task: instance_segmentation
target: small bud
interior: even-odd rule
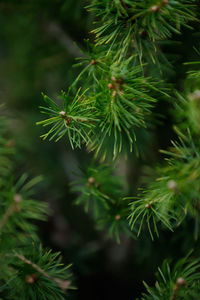
[[[184,286],[186,283],[185,279],[181,277],[179,277],[176,282],[177,285],[180,286]]]
[[[170,0],[163,0],[162,4],[163,2],[163,5],[167,5],[169,1]]]
[[[64,111],[60,111],[59,114],[61,118],[67,117],[66,116],[66,112]]]
[[[175,292],[179,290],[179,287],[176,283],[173,288],[173,289]]]
[[[152,12],[156,12],[160,10],[160,6],[159,5],[155,5],[151,7],[150,10]]]
[[[116,82],[117,81],[116,77],[112,76],[111,79],[112,81]]]
[[[117,91],[115,89],[112,94],[113,98],[114,97],[117,95]]]
[[[96,60],[93,59],[91,62],[91,65],[93,65],[97,64]]]
[[[21,202],[22,200],[22,199],[21,195],[17,194],[15,194],[14,197],[14,199],[13,199],[16,204]]]
[[[108,86],[109,89],[114,89],[114,85],[111,83],[109,83]]]
[[[177,185],[176,181],[172,180],[169,180],[167,183],[168,190],[169,189],[173,191],[176,191],[178,186]]]
[[[145,205],[145,208],[150,208],[151,207],[151,203],[149,203]]]
[[[192,101],[196,100],[200,100],[200,90],[195,90],[193,93],[189,94],[189,100]]]
[[[88,180],[89,185],[90,184],[94,184],[95,180],[95,178],[94,177],[90,177]]]
[[[70,122],[70,118],[66,118],[65,122],[67,126]]]
[[[33,284],[36,280],[38,277],[36,274],[29,274],[31,275],[27,275],[25,278],[25,281],[29,284]]]
[[[34,279],[31,275],[27,275],[25,279],[25,281],[29,284],[33,284],[34,283]]]
[[[10,149],[11,148],[14,147],[15,143],[14,144],[14,140],[8,140],[7,145]]]
[[[115,216],[115,220],[118,221],[122,218],[121,217],[119,214]]]

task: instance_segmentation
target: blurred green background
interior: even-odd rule
[[[87,165],[93,157],[82,150],[72,151],[66,139],[58,143],[43,142],[39,137],[42,133],[42,129],[34,124],[43,118],[38,107],[44,103],[40,92],[45,93],[53,99],[57,99],[61,89],[66,90],[76,77],[79,71],[71,66],[75,63],[75,58],[81,56],[80,48],[84,49],[84,39],[94,39],[90,33],[94,16],[85,10],[86,1],[82,0],[8,0],[0,2],[0,88],[1,102],[6,104],[8,113],[12,120],[11,128],[15,138],[16,150],[16,174],[27,172],[32,176],[43,174],[44,178],[43,182],[38,186],[37,198],[49,202],[52,210],[52,215],[47,223],[40,224],[40,236],[45,246],[52,247],[53,251],[60,250],[66,263],[72,262],[75,282],[78,290],[69,294],[69,299],[135,299],[143,291],[142,279],[152,284],[155,271],[164,258],[171,256],[177,258],[186,253],[195,243],[188,227],[183,230],[177,230],[175,239],[170,232],[161,232],[161,238],[152,243],[148,234],[144,234],[137,242],[123,235],[120,246],[114,241],[106,239],[106,233],[97,231],[93,222],[89,215],[85,214],[83,208],[74,205],[73,201],[76,196],[70,192],[70,182],[75,178],[74,173],[83,162]],[[170,105],[167,103],[157,104],[156,112],[165,113],[165,120],[155,126],[154,131],[138,139],[140,144],[146,146],[146,156],[136,160],[134,155],[127,163],[122,159],[119,164],[118,171],[126,183],[126,188],[131,194],[136,193],[144,165],[154,165],[160,158],[157,149],[167,147],[173,134],[172,129],[172,119],[170,115]],[[192,46],[196,38],[186,29],[181,37],[176,37],[177,44],[165,47],[172,62],[176,62],[176,74],[173,70],[167,74],[169,82],[175,82],[177,87],[183,90],[184,69],[183,62],[191,59],[195,56]],[[185,235],[187,239],[183,242]]]

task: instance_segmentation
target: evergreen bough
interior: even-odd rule
[[[186,79],[187,89],[184,95],[177,91],[170,92],[168,86],[164,79],[162,65],[166,64],[171,68],[170,62],[162,50],[162,42],[170,38],[174,34],[181,34],[182,27],[186,27],[192,30],[192,22],[197,21],[197,1],[180,1],[164,0],[160,1],[98,0],[93,0],[87,8],[97,16],[96,26],[92,31],[95,35],[94,46],[88,42],[88,51],[78,65],[84,67],[80,74],[69,89],[73,96],[65,97],[62,109],[44,95],[48,108],[43,108],[43,112],[49,112],[50,118],[38,123],[45,126],[54,123],[53,114],[57,123],[42,137],[46,138],[50,134],[58,140],[66,134],[73,148],[85,144],[88,151],[93,151],[96,158],[110,162],[110,158],[117,160],[123,151],[128,158],[131,151],[137,149],[137,135],[141,134],[141,129],[149,130],[156,121],[156,115],[152,110],[157,101],[169,101],[175,99],[173,106],[176,109],[174,119],[177,141],[173,141],[170,150],[161,151],[167,155],[166,162],[160,165],[154,172],[154,180],[148,183],[137,197],[126,196],[121,186],[112,174],[109,166],[92,166],[80,173],[79,178],[73,185],[73,190],[79,193],[76,204],[84,204],[86,211],[91,211],[96,223],[102,225],[109,235],[116,236],[118,243],[122,231],[129,235],[131,230],[134,238],[143,232],[146,226],[153,240],[155,234],[159,237],[159,229],[161,225],[172,231],[189,219],[194,219],[194,238],[199,239],[199,183],[200,175],[199,144],[200,140],[199,129],[199,109],[200,91],[198,90],[200,79],[199,71],[189,71]],[[142,299],[198,299],[200,274],[199,269],[199,259],[189,262],[188,257],[178,261],[172,270],[167,261],[159,271],[158,279],[154,289],[145,284],[148,294],[143,294]],[[70,105],[74,108],[75,115],[72,115]],[[82,114],[82,119],[78,111],[80,107]],[[72,127],[75,132],[71,134]]]
[[[194,224],[194,238],[199,239],[199,185],[200,171],[199,148],[200,138],[199,131],[200,71],[189,69],[185,82],[185,92],[172,90],[164,77],[165,68],[173,68],[162,47],[163,43],[169,41],[173,34],[180,34],[184,26],[191,30],[194,23],[198,21],[198,2],[179,0],[142,1],[116,0],[92,0],[87,9],[96,15],[96,25],[92,32],[95,34],[94,44],[87,41],[87,50],[77,66],[84,68],[66,93],[61,93],[62,105],[43,94],[47,106],[41,107],[43,113],[48,114],[48,118],[37,123],[51,128],[41,137],[57,140],[67,137],[73,149],[85,145],[87,150],[94,152],[94,158],[98,161],[81,171],[71,189],[79,194],[75,204],[83,204],[86,211],[90,212],[98,226],[120,242],[121,231],[135,238],[145,230],[149,231],[152,239],[159,235],[159,228],[163,226],[172,231],[182,224],[192,220]],[[176,138],[169,150],[161,151],[168,157],[152,173],[151,181],[147,183],[137,197],[128,195],[119,180],[113,176],[114,170],[110,162],[112,158],[116,162],[122,154],[130,158],[130,152],[134,151],[140,155],[140,148],[137,138],[146,131],[152,130],[159,117],[152,108],[162,101],[168,101],[175,111],[174,118]],[[159,269],[155,288],[151,288],[145,283],[147,294],[143,294],[141,299],[197,299],[200,289],[199,259],[188,256],[176,262],[173,268],[166,260]],[[56,293],[59,283],[51,278],[63,278],[50,273],[45,277],[47,265],[40,249],[40,259],[31,259],[31,252],[23,254],[15,252],[8,255],[11,260],[12,256],[18,258],[19,267],[13,263],[13,268],[24,270],[23,264],[33,268],[38,261],[42,261],[41,272],[36,268],[27,274],[33,278],[36,271],[52,284],[50,293]],[[41,215],[32,211],[30,202],[30,218],[44,218],[44,205],[40,207]],[[0,225],[2,229],[10,214],[9,209],[2,216]],[[20,214],[23,209],[17,212],[19,203],[10,203],[15,214]],[[7,199],[13,200],[19,195],[15,189]],[[2,181],[1,185],[3,194],[8,195],[5,191],[7,185]],[[4,168],[5,176],[9,170],[2,164],[0,168]],[[200,60],[192,64],[198,67]],[[5,144],[5,151],[10,151]],[[107,161],[104,166],[101,161]],[[191,64],[184,63],[191,68]],[[33,233],[32,226],[29,231]],[[5,272],[9,271],[5,266]],[[12,220],[18,221],[17,217]]]
[[[0,284],[0,291],[1,299],[21,299],[25,300],[30,299],[34,300],[39,299],[55,299],[64,299],[65,294],[68,289],[73,288],[71,282],[71,273],[69,269],[70,265],[66,266],[62,263],[60,253],[54,253],[50,250],[43,248],[39,239],[36,226],[35,221],[45,221],[50,212],[47,203],[34,200],[35,185],[42,180],[40,176],[29,180],[27,173],[20,176],[15,171],[15,152],[14,141],[9,129],[9,120],[5,117],[1,107],[0,124],[0,196],[1,200],[0,221]]]

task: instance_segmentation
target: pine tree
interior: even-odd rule
[[[85,49],[76,66],[82,70],[66,91],[62,92],[59,99],[54,100],[43,93],[44,105],[39,108],[48,117],[36,123],[46,128],[41,137],[45,140],[67,140],[73,150],[77,148],[92,154],[93,158],[89,166],[82,165],[76,179],[72,184],[72,191],[78,195],[74,204],[81,204],[92,217],[97,228],[119,244],[123,235],[137,240],[148,232],[152,240],[159,240],[160,232],[170,230],[175,238],[180,233],[183,240],[188,227],[190,232],[188,241],[193,241],[187,255],[181,258],[178,254],[172,261],[167,258],[157,272],[155,287],[151,287],[144,281],[145,290],[140,299],[198,299],[200,282],[200,259],[198,254],[199,228],[199,179],[200,175],[199,160],[199,125],[200,73],[198,68],[200,61],[199,49],[192,47],[196,60],[184,63],[184,83],[180,85],[172,80],[172,75],[177,71],[173,64],[177,60],[167,52],[167,46],[176,44],[176,39],[186,30],[193,33],[198,26],[199,14],[198,1],[174,0],[143,1],[117,0],[91,0],[87,7],[88,11],[95,16],[95,23],[92,31],[93,37],[85,42]],[[7,260],[4,279],[10,276],[9,263],[16,270],[20,270],[24,280],[19,277],[12,279],[21,280],[18,285],[24,292],[24,300],[28,296],[34,299],[32,286],[41,278],[45,291],[34,290],[38,298],[53,299],[62,299],[63,283],[65,288],[72,286],[64,269],[59,270],[59,260],[54,273],[48,272],[50,253],[45,254],[41,247],[38,252],[34,246],[23,252],[17,252],[17,248],[31,243],[19,233],[21,245],[14,244],[15,252],[11,254],[6,250]],[[149,163],[149,168],[143,171],[140,185],[132,196],[122,179],[115,171],[118,162],[124,158],[128,161],[146,158],[145,165],[148,160],[148,148],[152,148],[152,133],[170,114],[164,110],[161,117],[159,109],[162,105],[169,108],[174,127],[173,138],[170,149],[160,150],[162,159],[154,164]],[[43,219],[47,208],[41,203],[40,212],[34,210],[35,201],[28,206],[30,217],[24,215],[21,206],[21,197],[26,199],[27,186],[32,188],[32,182],[26,183],[27,178],[23,176],[14,186],[21,188],[20,193],[16,188],[8,198],[14,202],[5,201],[7,209],[2,215],[0,229],[13,230],[13,224],[7,226],[11,214],[16,215],[16,222],[28,226],[25,231],[30,233],[33,239],[38,239],[34,229],[25,218]],[[3,287],[10,298],[18,299],[20,291],[13,295],[12,285],[7,284]],[[7,195],[8,185],[2,180],[2,193]],[[8,263],[11,257],[18,258],[15,262]],[[5,144],[4,152],[9,154],[10,150]],[[2,165],[5,175],[10,171]],[[30,282],[29,290],[23,285]],[[56,255],[52,255],[51,260],[56,259]],[[31,266],[31,271],[24,266]]]

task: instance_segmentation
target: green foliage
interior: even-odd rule
[[[149,116],[156,100],[154,95],[154,91],[159,91],[154,82],[148,77],[144,77],[141,67],[136,64],[134,55],[127,59],[126,58],[126,53],[122,51],[122,53],[106,58],[100,60],[103,64],[101,70],[94,76],[98,79],[93,82],[94,95],[92,94],[96,99],[96,105],[99,111],[99,117],[100,121],[97,125],[94,137],[89,145],[90,150],[95,151],[95,155],[101,153],[100,156],[104,158],[109,157],[117,158],[125,145],[129,145],[129,151],[132,151],[134,143],[136,140],[136,129],[139,128],[147,127],[150,120]],[[112,151],[109,156],[108,148]],[[110,147],[105,146],[110,142]]]
[[[114,0],[92,0],[88,6],[89,11],[94,12],[96,24],[91,33],[95,34],[94,43],[86,42],[87,51],[83,51],[83,56],[75,66],[83,69],[70,85],[67,93],[63,92],[55,101],[43,94],[46,107],[41,107],[42,113],[46,114],[47,118],[36,123],[48,128],[41,138],[58,141],[67,136],[72,149],[79,148],[84,144],[89,152],[94,152],[94,157],[103,160],[117,159],[125,154],[127,159],[136,159],[130,152],[141,148],[140,142],[144,146],[143,132],[149,136],[151,131],[159,130],[160,121],[159,108],[168,118],[169,114],[166,109],[174,100],[173,110],[175,108],[174,123],[178,124],[175,138],[169,151],[163,151],[168,157],[165,163],[161,163],[145,182],[142,191],[137,197],[135,190],[132,197],[125,191],[113,168],[108,165],[94,164],[82,170],[73,184],[73,192],[78,193],[75,203],[83,205],[86,211],[93,218],[96,228],[102,229],[106,236],[114,237],[119,243],[122,232],[135,238],[135,232],[139,235],[149,231],[152,239],[165,227],[174,232],[182,222],[194,224],[194,235],[197,241],[199,236],[199,181],[200,177],[199,144],[199,61],[192,63],[194,70],[190,70],[184,83],[185,91],[175,91],[176,96],[170,99],[168,95],[168,83],[171,79],[169,75],[164,76],[167,68],[172,69],[173,62],[178,70],[178,62],[166,55],[165,46],[172,45],[182,29],[192,29],[198,13],[197,1],[174,0],[150,0],[146,1]],[[44,220],[48,211],[46,204],[39,203],[32,199],[32,188],[37,179],[28,182],[25,174],[17,181],[10,156],[13,152],[12,143],[8,143],[6,135],[0,125],[0,148],[0,170],[3,174],[0,178],[2,205],[0,225],[2,248],[2,264],[4,272],[1,280],[4,284],[2,288],[3,297],[7,299],[27,299],[64,299],[63,291],[70,287],[68,268],[60,268],[60,261],[55,254],[30,246],[30,240],[38,240],[37,233],[33,220]],[[188,261],[188,256],[178,262],[172,269],[166,261],[160,270],[155,288],[146,287],[149,295],[144,295],[142,299],[196,299],[199,294],[199,260]],[[143,172],[142,164],[153,165],[148,159],[148,152],[152,152],[150,158],[151,160],[158,148],[151,140],[146,147],[146,157],[135,172]],[[59,10],[51,11],[50,16],[63,15],[67,6],[73,8],[72,0],[64,3]],[[180,69],[172,89],[179,87],[178,78]],[[166,96],[170,102],[165,102]],[[62,105],[58,104],[61,98]],[[8,238],[11,234],[13,239]]]
[[[122,184],[117,176],[114,175],[113,168],[105,165],[95,166],[95,165],[85,169],[79,174],[79,178],[73,183],[72,191],[79,193],[79,195],[76,199],[75,204],[83,204],[86,212],[91,212],[92,215],[97,225],[97,228],[101,229],[108,230],[108,237],[115,237],[118,243],[120,240],[120,233],[125,232],[129,235],[134,236],[130,231],[127,220],[128,212],[128,206],[126,200],[122,200]]]
[[[67,95],[63,94],[63,110],[54,102],[45,96],[44,99],[48,104],[48,108],[42,107],[43,111],[48,114],[52,118],[36,123],[45,126],[55,124],[48,132],[42,136],[45,139],[51,135],[50,140],[57,136],[56,142],[67,133],[72,148],[76,147],[81,147],[81,143],[86,143],[89,151],[95,151],[96,157],[99,153],[103,160],[110,154],[115,160],[127,143],[131,152],[136,138],[136,128],[146,127],[150,120],[151,109],[156,101],[155,94],[166,94],[162,92],[150,78],[143,75],[142,68],[136,64],[135,56],[126,59],[126,53],[122,52],[121,54],[117,53],[114,57],[112,55],[100,57],[90,61],[86,58],[83,63],[89,63],[81,73],[78,78],[79,81],[83,76],[85,89],[83,93],[79,96],[79,90],[70,103],[69,92]],[[77,81],[73,83],[73,89]],[[105,146],[109,143],[110,147]]]
[[[66,134],[73,148],[85,143],[88,150],[94,152],[95,158],[108,159],[117,159],[121,153],[129,157],[131,151],[137,147],[137,130],[144,127],[147,132],[157,120],[153,108],[167,96],[166,90],[167,84],[157,79],[163,76],[163,66],[165,62],[171,69],[171,65],[161,46],[161,41],[165,42],[174,35],[180,34],[182,26],[192,30],[192,22],[197,20],[196,15],[197,10],[196,1],[179,1],[165,0],[155,1],[103,0],[93,0],[88,6],[89,11],[94,13],[97,20],[95,27],[92,31],[95,35],[94,46],[87,42],[88,50],[77,66],[83,68],[78,76],[71,85],[71,89],[75,95],[79,95],[79,86],[83,87],[83,96],[80,103],[86,103],[86,110],[81,106],[81,111],[89,113],[82,123],[78,112],[79,101],[71,102],[75,106],[74,115],[80,122],[76,137],[70,134],[71,123],[70,116],[70,106],[62,110],[55,103],[48,99],[48,108],[42,108],[52,118],[39,122],[45,126],[56,123],[43,137],[45,138],[52,134],[52,138],[58,136],[57,141]],[[177,114],[176,119],[179,123],[176,132],[179,142],[173,142],[169,151],[163,151],[169,158],[157,168],[155,174],[144,187],[142,193],[135,197],[128,196],[124,198],[124,191],[113,175],[113,170],[103,165],[89,167],[82,171],[77,181],[73,183],[73,191],[79,193],[75,203],[84,205],[86,211],[91,214],[95,222],[96,226],[107,230],[108,235],[116,237],[119,243],[121,231],[130,234],[130,229],[140,235],[143,228],[147,229],[153,240],[155,233],[158,237],[160,224],[172,231],[184,221],[191,220],[195,223],[194,230],[196,239],[198,238],[199,218],[199,181],[200,177],[199,144],[199,92],[198,88],[199,78],[199,71],[190,71],[187,81],[189,88],[185,92],[190,95],[182,96],[178,91],[175,106]],[[146,285],[149,295],[144,295],[143,299],[182,299],[195,298],[199,290],[199,273],[195,271],[199,268],[198,260],[187,263],[188,256],[178,262],[172,270],[166,261],[159,270],[160,278],[153,289]],[[87,124],[88,131],[85,135],[82,124]],[[68,103],[65,97],[63,107]],[[194,89],[195,82],[197,87]]]
[[[43,250],[41,246],[32,245],[22,250],[20,249],[6,255],[6,258],[9,269],[2,268],[2,272],[1,276],[5,278],[5,279],[10,277],[12,272],[12,277],[6,282],[7,284],[3,285],[0,290],[6,293],[6,299],[45,299],[65,299],[63,295],[72,282],[68,279],[72,276],[68,270],[70,266],[64,266],[61,262],[60,253],[52,253],[51,250]]]
[[[56,142],[60,139],[66,134],[68,135],[70,143],[72,148],[77,147],[81,147],[82,142],[87,143],[90,139],[91,131],[94,126],[93,122],[96,122],[97,120],[94,116],[94,110],[93,101],[87,99],[85,95],[86,91],[80,95],[80,88],[72,100],[71,100],[69,95],[70,91],[66,94],[64,92],[62,93],[63,103],[63,109],[60,109],[60,107],[48,97],[44,94],[44,100],[48,103],[48,108],[44,107],[40,107],[43,109],[43,113],[49,114],[51,117],[43,121],[38,122],[37,124],[45,126],[49,125],[54,124],[48,132],[42,136],[45,140],[50,134],[50,140],[51,140],[58,135]]]
[[[99,217],[104,209],[109,209],[109,202],[112,203],[120,196],[122,185],[117,176],[113,176],[113,169],[108,166],[104,165],[96,166],[94,165],[93,167],[89,167],[81,172],[78,179],[74,182],[73,181],[73,186],[72,191],[80,193],[79,197],[75,200],[77,204],[84,204],[87,213],[91,205],[94,212],[95,217]]]
[[[176,104],[176,111],[177,111],[179,120],[181,128],[185,129],[189,127],[192,132],[197,134],[198,136],[199,128],[199,112],[198,114],[199,106],[199,90],[197,89],[185,96],[180,94],[181,93],[177,93],[177,97],[179,101]]]
[[[179,34],[182,26],[190,28],[192,27],[186,23],[195,20],[195,1],[176,1],[170,0],[150,1],[135,1],[125,0],[121,1],[103,0],[105,1],[95,0],[87,7],[92,11],[100,18],[98,27],[92,31],[96,34],[96,41],[97,45],[109,45],[106,47],[115,47],[119,52],[124,47],[135,50],[140,57],[140,61],[145,60],[146,62],[148,57],[155,63],[157,61],[157,57],[159,50],[159,44],[155,43],[157,41],[169,38],[174,33]]]
[[[138,235],[140,234],[144,220],[146,220],[151,236],[153,237],[151,226],[152,225],[155,232],[158,236],[157,222],[161,222],[171,230],[182,222],[186,215],[192,216],[195,220],[196,226],[195,231],[198,230],[199,218],[199,184],[200,172],[199,149],[199,144],[195,144],[190,133],[183,135],[180,131],[176,130],[179,135],[180,142],[173,142],[173,147],[168,151],[162,151],[171,157],[167,159],[167,165],[158,168],[156,176],[158,176],[154,182],[150,183],[148,189],[144,190],[143,194],[139,195],[139,200],[134,200],[131,205],[131,212],[129,219],[132,229],[135,225],[139,218],[140,227],[139,225]]]
[[[47,203],[34,200],[35,185],[42,180],[40,176],[28,181],[28,176],[24,173],[17,181],[15,175],[14,150],[14,144],[13,140],[9,140],[10,133],[7,127],[8,120],[1,116],[0,119],[0,167],[1,171],[0,178],[0,196],[1,200],[0,219],[0,262],[1,266],[0,279],[0,293],[4,299],[64,299],[64,293],[71,283],[68,279],[71,275],[68,271],[68,267],[63,267],[58,253],[54,254],[49,251],[43,250],[41,246],[37,247],[32,244],[32,241],[38,242],[37,227],[33,222],[46,220],[47,214],[49,214],[49,209]]]
[[[32,185],[37,183],[39,178],[35,178],[29,181],[25,184],[26,175],[24,174],[15,184],[11,181],[12,182],[7,182],[6,189],[1,189],[0,193],[1,199],[1,210],[0,233],[3,229],[3,232],[1,238],[7,237],[11,232],[19,242],[20,239],[23,243],[26,239],[26,234],[24,237],[24,233],[32,236],[37,240],[37,235],[35,233],[36,227],[29,220],[45,220],[48,213],[48,205],[45,203],[41,203],[33,199],[32,198]]]
[[[197,240],[199,233],[199,180],[200,176],[199,143],[199,92],[198,88],[199,78],[199,71],[189,71],[186,80],[186,87],[187,97],[175,92],[178,100],[174,106],[176,109],[176,121],[181,129],[174,127],[179,140],[178,142],[172,142],[172,146],[169,151],[160,151],[170,157],[166,160],[166,164],[161,166],[157,169],[154,182],[149,183],[148,187],[144,189],[143,193],[139,195],[134,200],[131,205],[131,212],[129,218],[131,228],[138,227],[138,235],[140,235],[144,220],[146,222],[150,233],[153,240],[153,230],[158,235],[157,223],[161,222],[166,227],[171,230],[182,223],[186,216],[194,220],[194,235]],[[194,63],[198,66],[198,61]]]
[[[165,38],[170,36],[170,30],[177,32],[182,24],[186,25],[186,21],[195,20],[193,13],[193,6],[189,5],[187,1],[179,2],[174,1],[155,3],[149,2],[145,5],[139,2],[136,3],[124,2],[96,1],[91,2],[90,9],[95,12],[98,17],[99,13],[101,17],[100,23],[105,22],[105,24],[96,28],[95,32],[97,37],[98,42],[93,46],[87,43],[88,50],[78,66],[86,65],[77,78],[72,84],[71,89],[75,96],[71,98],[68,91],[66,96],[62,94],[63,102],[63,109],[47,97],[43,100],[47,101],[48,108],[41,108],[51,117],[43,121],[37,123],[45,126],[52,125],[51,129],[41,137],[53,139],[55,137],[57,141],[65,135],[67,135],[72,147],[81,147],[81,144],[85,143],[89,151],[94,151],[96,157],[101,157],[103,161],[108,157],[112,157],[116,159],[122,151],[126,153],[131,152],[135,146],[137,128],[145,128],[151,125],[152,120],[151,111],[157,100],[162,98],[162,95],[168,96],[163,90],[163,86],[148,76],[148,67],[141,62],[142,49],[130,49],[132,39],[135,39],[134,35],[139,36],[138,30],[148,32],[147,39],[151,44],[155,39]],[[125,28],[126,36],[123,36],[123,31],[121,27],[121,22]],[[83,92],[79,96],[79,86],[83,86]],[[175,21],[177,30],[170,23]],[[157,11],[151,11],[152,7],[157,7]],[[132,25],[127,27],[129,20]],[[164,19],[171,19],[168,23]],[[110,47],[105,47],[104,43]],[[117,29],[113,29],[115,25]],[[158,27],[161,32],[158,32]],[[111,30],[109,27],[111,23]],[[163,27],[159,24],[162,23]]]
[[[175,105],[176,114],[175,119],[178,124],[179,122],[179,126],[184,129],[190,128],[191,133],[196,136],[196,139],[198,139],[199,127],[200,120],[199,117],[199,105],[200,94],[199,90],[200,78],[200,71],[198,70],[200,62],[199,60],[197,61],[191,62],[184,65],[186,65],[192,67],[193,70],[188,71],[187,74],[188,75],[185,82],[185,95],[180,93],[176,92],[176,95],[178,100]],[[200,53],[196,50],[197,54],[198,54],[198,58],[200,57]]]
[[[155,287],[149,287],[145,282],[144,284],[147,290],[148,294],[143,294],[141,300],[148,300],[153,299],[158,300],[162,299],[163,300],[169,300],[167,299],[175,300],[175,299],[179,300],[189,299],[193,300],[198,299],[199,294],[200,290],[200,264],[199,259],[192,259],[187,256],[178,261],[172,268],[171,264],[166,260],[164,261],[162,267],[158,269],[156,276],[156,280]]]

